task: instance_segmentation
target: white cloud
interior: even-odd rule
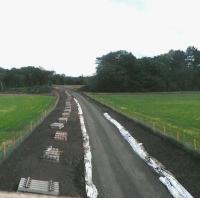
[[[166,1],[162,0],[143,0],[141,4],[139,0],[131,2],[128,0],[127,3],[120,3],[115,0],[30,0],[6,0],[8,1],[0,0],[0,66],[7,67],[17,66],[16,67],[31,65],[40,66],[68,75],[87,75],[95,72],[95,58],[110,51],[124,49],[133,52],[136,56],[141,55],[156,55],[167,51],[172,48],[175,49],[184,49],[189,45],[194,45],[200,48],[200,29],[198,26],[198,21],[200,14],[198,11],[199,5],[198,0],[170,0]]]

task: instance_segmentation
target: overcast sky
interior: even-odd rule
[[[168,51],[171,49],[180,49],[185,50],[190,44],[200,48],[200,29],[199,22],[200,16],[199,7],[199,0],[0,0],[0,67],[8,68],[26,66],[41,66],[49,70],[54,70],[58,73],[75,76],[82,75],[92,75],[95,71],[95,58],[111,51],[122,50],[126,50],[132,52],[136,57],[157,55]]]

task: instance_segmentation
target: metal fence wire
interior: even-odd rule
[[[144,118],[137,118],[134,116],[127,115],[127,114],[115,107],[112,107],[107,104],[106,103],[95,98],[87,94],[88,97],[117,112],[125,116],[144,127],[149,129],[151,131],[166,138],[167,139],[169,139],[178,144],[180,144],[185,148],[188,150],[198,152],[196,153],[200,153],[200,138],[197,134],[195,137],[195,132],[191,130],[187,129],[185,129],[162,122],[163,123],[159,122],[147,120]]]
[[[141,125],[146,127],[151,130],[151,131],[161,135],[167,138],[169,138],[181,144],[186,148],[190,150],[194,150],[195,151],[200,152],[200,140],[198,136],[192,135],[193,131],[192,131],[185,129],[180,128],[176,126],[168,125],[164,123],[155,122],[151,122],[147,121],[144,119],[139,119],[134,117],[128,117],[130,118]],[[120,113],[124,114],[125,113],[120,112]],[[189,134],[191,135],[188,135]]]

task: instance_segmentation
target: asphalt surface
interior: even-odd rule
[[[128,144],[121,136],[117,128],[104,118],[103,113],[100,107],[90,101],[81,95],[77,93],[72,93],[78,100],[82,108],[85,120],[86,127],[90,138],[90,144],[92,149],[93,181],[97,188],[98,189],[99,197],[108,198],[124,198],[122,197],[131,198],[167,198],[171,197],[171,196],[165,187],[161,183],[157,175],[142,160],[133,152],[131,148]]]

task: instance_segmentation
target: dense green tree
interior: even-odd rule
[[[134,82],[133,78],[136,72],[137,74],[138,70],[136,62],[136,59],[132,54],[125,51],[119,51],[115,52],[112,52],[107,55],[97,58],[97,65],[98,63],[96,74],[97,72],[96,78],[97,82],[96,85],[97,85],[96,89],[102,91],[128,91],[132,84],[132,86],[134,86]]]
[[[39,67],[27,66],[29,67],[23,67],[19,69],[13,68],[9,70],[4,69],[0,67],[0,90],[6,88],[29,87],[45,85],[57,84],[61,85],[68,84],[83,84],[86,78],[82,76],[78,77],[67,77],[63,74],[57,74],[53,71],[49,71],[42,68],[42,67],[37,68]]]
[[[200,90],[200,52],[197,48],[193,47],[188,47],[186,52],[179,50],[170,50],[168,53],[153,57],[145,57],[137,59],[130,53],[123,51],[111,52],[98,58],[97,58],[96,64],[97,62],[96,75],[89,80],[87,86],[90,90],[103,91],[169,91],[192,90]]]
[[[0,90],[3,90],[5,85],[4,84],[3,79],[4,81],[5,74],[7,71],[7,70],[0,67]]]

